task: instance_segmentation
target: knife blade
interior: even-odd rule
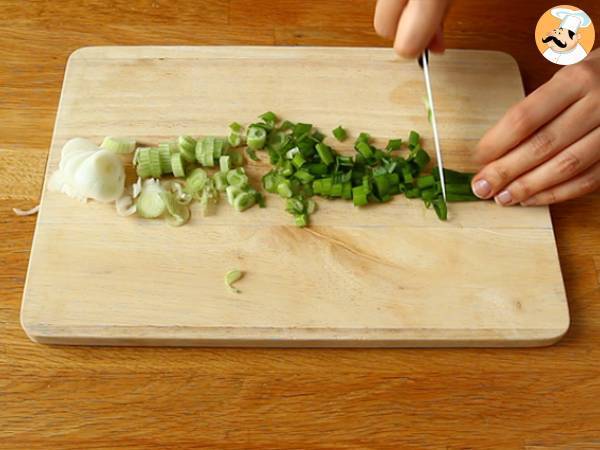
[[[432,91],[429,67],[429,53],[427,48],[419,59],[419,64],[423,70],[429,107],[430,122],[433,130],[434,144],[440,180],[444,201],[446,201],[446,193],[445,180],[443,168],[443,161],[437,125],[434,102],[433,98]]]

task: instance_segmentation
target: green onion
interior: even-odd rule
[[[279,128],[280,131],[285,131],[292,130],[295,126],[295,124],[294,123],[289,121],[290,120],[285,120],[281,125]]]
[[[183,159],[181,153],[173,153],[171,155],[169,164],[172,172],[175,177],[185,177],[185,168]]]
[[[373,156],[373,152],[370,145],[365,141],[361,141],[356,144],[356,149],[365,159],[369,159]]]
[[[241,194],[244,193],[243,189],[237,186],[229,186],[226,188],[226,192],[228,203],[233,206],[236,197]]]
[[[243,168],[239,168],[234,170],[230,170],[227,174],[227,181],[230,186],[240,187],[241,188],[247,186],[248,182],[248,178]]]
[[[189,136],[183,135],[178,137],[177,142],[179,147],[179,151],[180,151],[184,159],[189,162],[194,162],[196,159],[195,153],[196,149],[197,141]]]
[[[164,191],[159,182],[153,179],[149,179],[144,182],[141,193],[136,200],[136,211],[139,216],[143,218],[156,218],[162,216],[165,211],[166,205],[162,198]]]
[[[197,193],[203,190],[208,182],[208,175],[204,170],[200,168],[196,168],[189,174],[186,180],[186,186],[185,191],[191,194]]]
[[[298,169],[302,167],[302,166],[306,161],[302,155],[301,153],[296,153],[292,159],[292,162]]]
[[[322,163],[328,166],[329,165],[333,162],[333,155],[330,147],[322,143],[317,143],[316,148],[317,152]]]
[[[243,192],[234,197],[233,206],[239,213],[249,208],[255,204],[256,200],[254,193],[247,192]]]
[[[257,155],[256,157],[256,150],[253,149],[249,147],[246,147],[246,153],[248,156],[252,161],[260,161],[260,159]]]
[[[292,190],[291,189],[291,185],[289,180],[285,180],[280,182],[277,186],[277,193],[282,197],[287,198],[291,198],[293,194]]]
[[[307,226],[308,224],[308,218],[307,214],[299,214],[294,216],[296,226],[302,228]]]
[[[266,141],[267,133],[265,129],[257,126],[251,126],[248,130],[247,139],[247,143],[248,147],[254,150],[259,150],[264,148]]]
[[[437,198],[432,201],[433,206],[436,213],[439,219],[443,221],[447,220],[447,205],[443,198]]]
[[[303,169],[302,169],[295,172],[294,175],[300,182],[304,184],[312,182],[314,180],[314,176],[310,174],[307,170]]]
[[[318,130],[317,130],[312,134],[311,138],[316,142],[322,142],[325,138],[326,136]]]
[[[286,211],[292,214],[301,214],[303,213],[305,208],[304,204],[301,199],[295,198],[289,198],[286,203]]]
[[[160,161],[160,151],[158,147],[153,147],[148,150],[149,153],[151,177],[155,178],[159,178],[162,174],[161,166]]]
[[[240,280],[243,276],[243,272],[237,269],[233,269],[233,270],[228,271],[225,276],[225,283],[230,290],[235,293],[241,293],[241,291],[233,286],[234,283]]]
[[[389,140],[386,149],[389,152],[396,150],[398,150],[402,147],[402,143],[403,143],[402,139],[393,139]]]
[[[367,205],[368,201],[368,190],[364,187],[366,186],[357,186],[352,189],[352,194],[353,204],[356,206],[362,206]]]
[[[406,197],[411,199],[414,198],[419,198],[421,194],[420,193],[420,189],[418,188],[411,188],[407,190],[406,189],[405,195]]]
[[[221,172],[228,172],[230,169],[230,156],[224,155],[219,158],[219,167]]]
[[[340,142],[346,141],[347,137],[347,133],[345,129],[340,125],[332,131],[332,133],[336,139]]]
[[[277,120],[277,117],[273,112],[269,111],[259,116],[264,122],[269,124],[274,125]]]
[[[220,192],[225,192],[227,187],[228,187],[227,177],[227,173],[223,172],[218,172],[213,175],[213,179],[215,186],[216,190]]]
[[[238,122],[234,122],[229,125],[229,129],[228,142],[232,147],[236,147],[240,146],[243,142],[243,128]]]
[[[189,207],[178,202],[176,200],[172,193],[168,192],[161,192],[161,198],[165,205],[167,214],[166,219],[169,224],[173,226],[180,226],[186,223],[190,218],[190,211]]]
[[[125,154],[130,153],[134,151],[136,146],[136,140],[129,138],[121,138],[108,136],[103,139],[103,143],[99,146],[102,148],[118,154]]]
[[[238,151],[233,151],[229,150],[228,155],[230,158],[229,163],[231,167],[239,167],[243,165],[244,163],[244,159],[242,153]]]
[[[420,189],[424,189],[435,185],[435,179],[433,175],[429,175],[427,176],[423,176],[416,179],[416,186]]]
[[[411,131],[409,135],[408,144],[409,148],[413,149],[414,148],[418,145],[419,145],[420,139],[420,134],[415,131]]]

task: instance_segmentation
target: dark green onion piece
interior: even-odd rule
[[[318,152],[319,157],[323,163],[324,164],[328,166],[329,165],[333,162],[333,155],[330,147],[322,143],[318,143],[316,146],[317,154]]]
[[[259,116],[265,123],[273,124],[277,121],[277,117],[273,112],[269,111]]]
[[[347,133],[345,129],[340,125],[332,131],[332,133],[336,139],[340,142],[342,142],[347,139]]]
[[[387,146],[386,145],[386,150],[391,151],[398,150],[401,148],[402,144],[402,139],[391,139],[390,141],[389,139]]]
[[[434,176],[432,175],[426,175],[428,176],[423,176],[416,179],[416,185],[419,189],[423,189],[434,186],[436,182]]]
[[[251,159],[254,161],[260,161],[260,160],[257,155],[255,150],[249,147],[246,148],[246,153],[250,159]]]
[[[415,148],[418,144],[419,146],[420,138],[420,134],[415,131],[411,131],[409,135],[408,141],[408,145],[410,149]]]
[[[366,159],[372,158],[373,154],[373,153],[370,145],[365,141],[359,141],[356,146],[356,150]]]
[[[437,215],[440,220],[445,221],[447,220],[447,205],[443,198],[435,198],[432,203],[435,211]]]

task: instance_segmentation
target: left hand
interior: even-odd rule
[[[494,198],[497,203],[504,206],[519,204],[526,206],[551,204],[582,196],[600,188],[600,49],[590,53],[585,60],[559,70],[554,77],[508,111],[500,121],[484,135],[475,150],[475,160],[485,165],[473,179],[473,191],[481,198]]]

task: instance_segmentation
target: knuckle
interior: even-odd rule
[[[595,192],[600,186],[600,177],[593,175],[595,174],[590,174],[582,179],[581,188],[581,192],[584,194]]]
[[[597,80],[598,75],[595,69],[592,65],[584,62],[567,67],[570,70],[565,70],[565,75],[568,75],[568,81],[576,83],[583,88],[587,89],[594,85]]]
[[[510,186],[509,190],[514,198],[518,201],[529,198],[534,194],[533,190],[529,183],[525,180],[521,179],[517,179]]]
[[[511,174],[507,167],[502,164],[497,163],[490,166],[489,172],[499,185],[503,186],[507,184],[511,179]]]
[[[557,203],[558,198],[557,200],[556,192],[554,190],[550,190],[545,193],[544,192],[543,201],[546,204],[552,204]]]
[[[546,130],[540,130],[531,137],[528,144],[531,155],[536,161],[543,160],[547,158],[554,150],[556,138],[552,133]]]
[[[520,104],[511,108],[508,114],[509,118],[509,122],[513,125],[515,135],[524,135],[528,134],[532,125],[531,124],[530,114],[528,112],[526,108]]]
[[[559,174],[560,174],[566,177],[576,174],[580,169],[582,165],[582,162],[580,158],[570,150],[565,150],[557,159],[557,167]]]

